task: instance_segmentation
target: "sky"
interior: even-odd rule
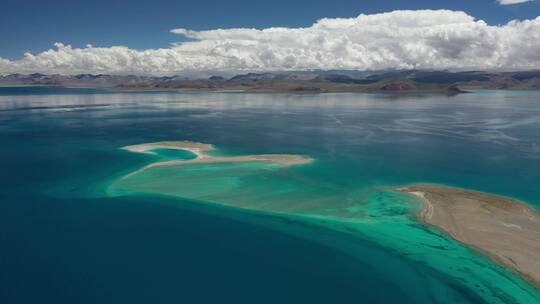
[[[0,74],[19,72],[67,73],[166,74],[205,70],[254,70],[358,69],[362,70],[403,68],[498,69],[540,69],[540,19],[540,1],[512,0],[436,0],[429,1],[407,0],[340,0],[326,1],[304,0],[243,1],[239,0],[210,0],[188,1],[157,0],[151,1],[136,0],[130,1],[108,0],[80,1],[72,0],[26,1],[2,0],[0,7]]]

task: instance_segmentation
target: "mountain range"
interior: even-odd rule
[[[67,87],[107,87],[119,90],[137,90],[170,89],[224,91],[263,92],[421,92],[425,91],[457,93],[464,92],[469,89],[532,90],[540,90],[540,71],[496,72],[470,71],[462,72],[444,71],[404,70],[402,71],[384,71],[374,72],[352,71],[316,71],[253,73],[240,74],[229,78],[218,76],[212,76],[208,78],[190,78],[183,76],[151,76],[91,74],[68,75],[22,74],[13,74],[0,76],[0,86],[37,85]]]

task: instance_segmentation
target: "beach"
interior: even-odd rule
[[[437,227],[455,239],[477,249],[502,264],[518,272],[537,286],[540,286],[540,216],[537,211],[526,205],[513,199],[469,190],[432,185],[416,185],[397,189],[400,191],[409,193],[420,198],[423,203],[423,207],[419,215],[420,220],[427,224]]]

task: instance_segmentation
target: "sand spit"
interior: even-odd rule
[[[123,147],[123,149],[133,152],[139,153],[156,154],[150,150],[157,149],[171,149],[186,150],[195,154],[199,157],[204,157],[204,152],[210,151],[214,149],[213,145],[189,141],[162,141],[164,142],[148,143]]]
[[[511,199],[479,192],[462,189],[431,185],[416,185],[398,189],[399,191],[406,192],[421,198],[425,205],[418,216],[422,221],[442,230],[457,240],[480,250],[500,263],[517,271],[538,286],[540,286],[540,214],[527,205]]]
[[[314,160],[310,157],[301,155],[279,154],[265,154],[257,155],[235,156],[213,156],[206,153],[214,149],[213,145],[189,141],[166,141],[164,142],[148,143],[144,144],[127,146],[123,148],[132,152],[154,154],[151,150],[160,148],[165,149],[171,149],[186,150],[198,156],[194,159],[188,160],[173,160],[154,163],[147,166],[145,168],[172,166],[191,164],[229,163],[262,162],[267,162],[276,163],[285,166],[291,166],[311,163]]]

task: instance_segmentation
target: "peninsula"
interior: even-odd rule
[[[397,189],[400,191],[412,194],[420,198],[424,205],[418,217],[425,223],[440,229],[458,241],[477,249],[500,263],[513,269],[538,286],[540,286],[540,214],[528,206],[515,200],[499,196],[468,190],[435,185],[415,185]]]

